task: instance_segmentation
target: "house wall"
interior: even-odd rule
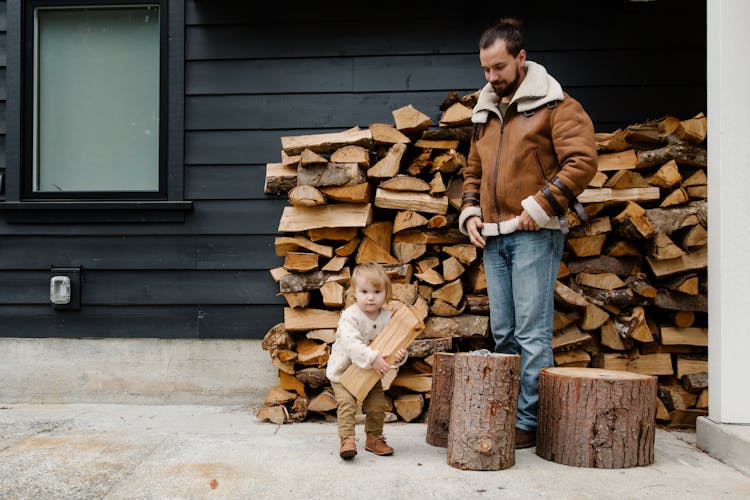
[[[274,253],[273,241],[286,199],[263,194],[265,164],[279,161],[281,136],[342,131],[351,127],[393,121],[391,111],[409,103],[438,121],[440,103],[452,91],[469,94],[484,84],[475,42],[486,24],[506,13],[526,16],[528,58],[543,64],[590,113],[599,133],[669,114],[685,119],[706,110],[706,15],[703,1],[604,2],[528,2],[516,12],[483,5],[481,15],[468,9],[446,11],[431,5],[400,5],[392,10],[382,3],[376,12],[354,4],[340,11],[318,3],[303,8],[265,11],[249,2],[185,1],[185,106],[184,197],[195,205],[183,223],[10,224],[0,210],[0,337],[138,337],[200,339],[261,338],[270,327],[282,320],[283,301],[268,271],[282,262]],[[55,311],[49,304],[50,266],[82,266],[81,310]],[[0,1],[0,176],[5,170],[5,140],[6,2]]]

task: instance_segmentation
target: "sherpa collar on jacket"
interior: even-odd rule
[[[548,74],[544,66],[527,60],[524,65],[527,71],[526,76],[512,98],[511,104],[517,102],[517,111],[522,112],[531,110],[554,101],[560,101],[564,99],[562,87],[553,77]],[[488,82],[481,90],[472,117],[472,123],[486,123],[490,111],[500,116],[498,105],[499,98]]]

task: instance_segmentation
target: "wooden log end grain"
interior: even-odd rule
[[[543,458],[564,465],[610,469],[650,465],[654,460],[654,453],[657,377],[625,371],[574,367],[553,367],[541,370],[539,380],[539,405],[536,454]]]

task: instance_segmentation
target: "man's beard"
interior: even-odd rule
[[[504,87],[500,87],[493,85],[493,89],[499,98],[508,97],[514,94],[518,87],[520,79],[520,72],[517,72],[516,77],[513,81]]]

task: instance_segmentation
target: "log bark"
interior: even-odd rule
[[[427,418],[426,443],[434,446],[447,448],[449,430],[451,405],[453,389],[453,353],[436,353],[434,357],[431,394]]]
[[[582,259],[570,260],[566,264],[570,273],[576,274],[583,272],[610,272],[618,275],[625,276],[632,274],[634,269],[638,263],[639,259],[630,257],[618,258],[607,256],[600,256]]]
[[[297,185],[297,168],[284,165],[280,163],[268,163],[266,167],[266,174],[264,188],[264,193],[278,195],[288,193],[291,189]]]
[[[692,226],[698,223],[707,228],[707,202],[703,200],[689,203],[682,206],[667,208],[655,208],[646,210],[646,215],[656,229],[669,234],[683,227]]]
[[[700,372],[696,373],[685,374],[681,377],[681,381],[683,386],[688,392],[695,393],[699,393],[704,390],[708,388],[708,376],[707,372]]]
[[[356,185],[364,182],[365,178],[364,174],[357,163],[328,163],[326,164],[316,164],[309,167],[302,168],[298,168],[297,175],[297,185],[308,185],[318,188],[348,186]]]
[[[691,311],[707,312],[707,294],[700,294],[692,296],[676,292],[666,289],[659,289],[654,302],[655,305],[664,309]]]
[[[453,344],[453,337],[445,337],[443,338],[419,339],[412,341],[407,350],[409,358],[410,357],[424,358],[437,353],[451,351]]]
[[[493,354],[485,356],[468,353],[456,353],[454,357],[454,380],[447,450],[448,456],[448,464],[456,468],[466,470],[496,470],[507,469],[515,464],[515,432],[516,412],[519,386],[520,356],[514,355]]]
[[[541,370],[539,381],[539,426],[537,430],[537,455],[548,460],[567,465],[610,469],[649,465],[654,462],[654,449],[657,377],[641,375],[625,372],[586,368],[555,367]]]
[[[705,147],[694,146],[686,144],[671,144],[662,148],[639,152],[637,168],[643,168],[661,165],[671,160],[675,160],[678,165],[686,165],[703,167],[707,167],[707,152]]]

